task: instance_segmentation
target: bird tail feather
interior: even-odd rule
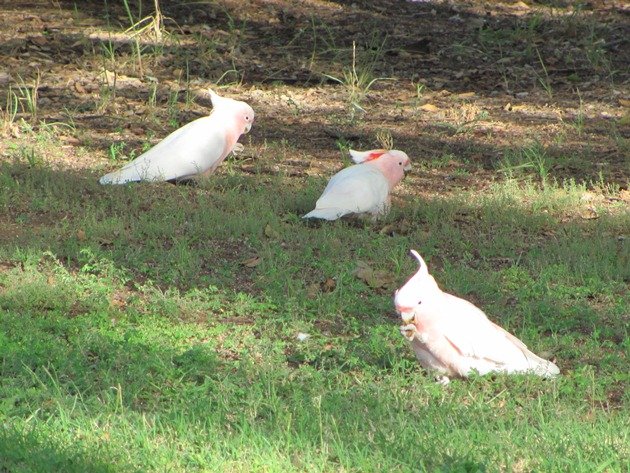
[[[553,377],[559,375],[560,371],[557,365],[552,362],[539,357],[531,352],[526,353],[526,357],[531,367],[530,371],[540,376],[545,377]]]
[[[523,342],[501,327],[493,323],[494,326],[506,335],[508,339],[512,341],[516,347],[520,349],[527,362],[528,367],[526,371],[530,372],[543,377],[551,377],[559,375],[560,371],[557,365],[550,361],[544,359],[531,352]]]
[[[553,377],[559,375],[560,371],[557,365],[550,361],[543,359],[526,348],[520,348],[526,360],[527,367],[524,371],[543,377]]]
[[[346,210],[338,208],[327,208],[317,209],[317,208],[304,215],[302,218],[316,218],[328,220],[335,220],[339,218],[348,213]]]
[[[120,170],[106,174],[99,179],[99,183],[102,185],[113,184],[124,184],[130,182],[139,181],[140,179],[137,173],[133,170],[128,170],[122,169]]]

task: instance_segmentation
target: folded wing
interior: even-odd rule
[[[543,376],[554,376],[560,373],[556,365],[539,357],[530,351],[522,341],[502,328],[490,321],[482,311],[467,301],[445,293],[448,301],[448,310],[443,312],[440,322],[440,328],[445,338],[452,346],[457,354],[454,367],[461,375],[465,375],[474,369],[481,374],[492,372],[521,373],[531,373]]]
[[[212,116],[200,118],[175,131],[149,150],[120,169],[102,177],[99,182],[103,184],[121,184],[137,181],[165,181],[190,177],[207,171],[224,158],[230,150],[225,150],[227,142],[226,135],[216,123]]]
[[[389,189],[387,180],[379,170],[370,166],[356,165],[342,170],[333,176],[317,202],[315,209],[304,216],[304,218],[320,218],[328,220],[334,220],[348,214],[355,213],[380,213],[386,207]]]

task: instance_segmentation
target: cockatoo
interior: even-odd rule
[[[404,176],[404,171],[411,169],[410,159],[404,151],[379,149],[361,152],[350,149],[350,154],[355,164],[340,171],[331,178],[321,196],[316,203],[315,209],[303,216],[303,218],[318,218],[328,220],[335,220],[347,214],[360,214],[369,213],[375,218],[389,211],[390,201],[389,193],[400,181]]]
[[[213,109],[210,115],[193,121],[173,132],[152,148],[120,169],[101,177],[99,181],[102,184],[123,184],[135,181],[169,181],[186,180],[195,176],[212,174],[229,153],[238,145],[237,141],[242,134],[249,132],[254,120],[254,111],[247,103],[220,96],[214,92],[210,91]]]
[[[449,377],[465,377],[474,371],[482,375],[492,372],[517,373],[529,373],[545,377],[551,377],[560,374],[559,368],[553,363],[543,359],[528,350],[527,346],[517,338],[488,319],[484,312],[468,301],[442,291],[429,273],[425,262],[415,250],[411,250],[412,255],[419,261],[420,269],[395,293],[394,302],[396,310],[400,315],[404,325],[400,327],[401,334],[410,342],[417,358],[421,365],[440,374],[439,382],[446,385],[449,381]]]

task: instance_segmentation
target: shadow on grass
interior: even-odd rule
[[[0,406],[1,416],[13,420],[14,427],[0,431],[0,465],[11,471],[130,471],[127,461],[145,471],[162,468],[165,456],[153,458],[147,446],[156,444],[177,450],[174,466],[211,468],[218,457],[225,463],[242,461],[243,455],[253,454],[289,465],[318,463],[350,465],[371,463],[411,467],[419,462],[452,464],[438,452],[423,460],[424,449],[393,449],[387,439],[394,431],[413,436],[413,425],[429,414],[430,407],[415,413],[407,413],[400,399],[391,397],[391,385],[376,390],[369,384],[341,383],[345,375],[338,370],[290,369],[271,359],[220,361],[213,341],[203,341],[204,333],[187,333],[180,326],[164,327],[159,318],[145,317],[131,321],[129,316],[122,316],[113,324],[94,303],[93,312],[69,319],[58,306],[44,316],[36,309],[9,307],[9,313],[0,320],[1,332],[10,334],[10,344],[3,343],[1,356],[2,394],[7,401]],[[364,420],[366,410],[371,412],[370,420],[379,426],[378,431]],[[154,339],[151,332],[157,324],[165,328]],[[368,451],[363,442],[369,435],[374,435]],[[198,341],[190,346],[192,336]]]
[[[404,444],[427,444],[416,425],[444,415],[442,391],[421,391],[424,402],[413,406],[390,385],[347,381],[359,373],[405,384],[418,370],[388,317],[392,291],[416,269],[407,254],[411,246],[422,251],[444,288],[508,312],[511,326],[526,325],[526,332],[549,344],[540,332],[579,334],[598,325],[598,338],[616,349],[625,342],[607,332],[623,331],[623,319],[607,320],[605,328],[593,310],[586,311],[583,303],[604,293],[610,299],[628,273],[627,254],[617,236],[626,217],[600,219],[595,226],[580,222],[564,223],[549,213],[529,211],[510,197],[477,205],[463,200],[413,199],[382,223],[355,226],[340,222],[309,227],[299,217],[316,198],[319,189],[308,179],[300,189],[283,186],[283,176],[221,174],[198,188],[160,184],[100,187],[94,174],[18,164],[0,166],[0,207],[7,210],[1,218],[19,232],[2,239],[0,250],[2,326],[2,390],[15,397],[2,406],[4,416],[20,420],[28,433],[26,419],[35,413],[38,427],[22,443],[35,448],[35,462],[48,456],[61,465],[82,464],[83,448],[44,448],[36,442],[43,431],[61,445],[71,443],[78,429],[90,432],[82,444],[91,452],[117,421],[113,446],[145,456],[146,444],[175,438],[185,444],[194,430],[205,440],[212,439],[229,461],[254,445],[266,454],[281,451],[282,461],[295,463],[289,452],[307,450],[324,464],[354,464],[356,457],[381,459],[388,465],[443,467],[452,471],[475,471],[484,467],[480,459],[447,455],[451,448],[393,449],[392,437]],[[352,273],[359,258],[389,272],[393,281],[380,288],[369,288]],[[506,426],[487,403],[477,405],[492,432]],[[333,291],[308,296],[309,284],[329,277],[337,283]],[[313,333],[312,345],[292,341],[302,326]],[[241,263],[253,253],[262,259],[253,269]],[[186,317],[190,302],[197,304],[198,321]],[[610,376],[620,362],[610,359],[602,369]],[[201,466],[212,455],[205,456],[181,459]],[[447,439],[452,423],[442,420],[442,439]],[[122,306],[113,305],[117,291],[127,298]],[[14,430],[5,435],[7,443],[22,434]],[[522,286],[529,292],[504,301]],[[381,233],[385,224],[404,229]],[[449,406],[449,414],[459,419],[457,407]],[[13,463],[25,462],[17,451]],[[583,402],[581,390],[572,397]],[[152,463],[147,456],[135,461]]]
[[[457,197],[429,200],[408,196],[403,208],[397,209],[382,223],[357,225],[350,222],[338,222],[309,226],[299,218],[309,210],[321,191],[324,180],[303,179],[291,180],[293,185],[285,185],[283,174],[270,175],[252,168],[251,174],[235,175],[222,172],[198,187],[169,185],[162,183],[121,186],[99,186],[96,173],[36,166],[16,162],[1,164],[2,188],[0,203],[6,210],[3,221],[12,225],[17,235],[6,234],[5,243],[24,250],[30,244],[48,248],[69,263],[78,263],[80,251],[88,248],[94,255],[110,257],[116,266],[139,276],[146,272],[162,288],[173,284],[164,274],[165,268],[190,265],[211,270],[218,268],[205,259],[221,254],[221,262],[238,262],[247,256],[252,244],[258,248],[288,245],[287,251],[306,250],[311,255],[317,240],[348,233],[361,241],[372,239],[385,243],[422,245],[422,230],[436,231],[450,225],[464,233],[456,239],[463,240],[468,236],[465,232],[474,231],[477,249],[482,250],[486,230],[497,232],[519,230],[523,238],[538,238],[540,233],[554,231],[553,241],[572,236],[561,230],[568,224],[549,214],[549,210],[566,205],[580,205],[580,194],[567,193],[560,202],[554,202],[551,192],[547,203],[542,190],[538,209],[527,210],[507,194],[481,205],[472,205]],[[374,234],[386,226],[401,224],[404,219],[406,229],[390,239],[388,233]],[[618,227],[627,218],[623,212],[605,219],[612,228]],[[303,242],[291,241],[291,227],[313,238]],[[197,287],[189,276],[174,285],[181,288]],[[590,223],[576,219],[574,231]],[[243,273],[248,269],[236,264],[229,269]],[[413,187],[417,178],[412,175],[405,182]],[[526,234],[528,224],[533,225],[531,236]],[[225,248],[212,248],[218,242],[223,242]],[[184,245],[190,250],[190,255],[184,252]],[[265,228],[265,223],[277,228]],[[161,270],[153,273],[153,266]]]
[[[301,187],[284,185],[284,176],[220,174],[199,187],[147,184],[101,187],[92,173],[35,168],[20,164],[3,164],[2,169],[4,192],[0,194],[0,204],[9,211],[3,219],[11,230],[4,239],[4,258],[50,251],[73,271],[82,270],[96,274],[115,274],[133,290],[149,282],[164,291],[186,291],[215,287],[227,294],[243,292],[269,304],[280,313],[301,311],[300,318],[320,318],[322,312],[330,314],[351,312],[366,323],[383,323],[391,309],[390,295],[414,271],[412,261],[406,256],[410,248],[416,248],[429,258],[435,257],[440,271],[445,262],[482,271],[522,265],[534,273],[546,270],[540,258],[566,272],[569,279],[594,277],[609,281],[627,277],[627,257],[620,237],[627,218],[623,212],[594,221],[562,222],[562,206],[579,206],[581,194],[566,192],[561,202],[541,194],[537,209],[528,209],[507,192],[484,203],[472,204],[461,198],[424,200],[412,197],[383,222],[355,224],[342,222],[310,226],[300,219],[316,199],[322,184],[309,180],[299,180]],[[378,265],[391,261],[384,268],[392,277],[381,287],[368,287],[353,274],[357,260],[366,260]],[[336,283],[336,291],[311,294],[313,286],[331,277]],[[447,289],[474,292],[482,289],[465,289],[456,278],[446,281]],[[356,303],[348,309],[346,290],[356,298]],[[261,259],[253,267],[243,263],[254,257]]]
[[[102,473],[120,472],[123,465],[115,466],[106,459],[98,458],[98,454],[73,448],[73,446],[55,444],[50,435],[43,435],[28,427],[21,430],[9,427],[2,427],[0,431],[0,469],[3,473],[24,472],[54,472],[83,473],[87,472]]]

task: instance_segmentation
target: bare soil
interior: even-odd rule
[[[120,165],[116,160],[138,154],[177,127],[210,111],[206,88],[219,87],[224,94],[250,102],[258,114],[252,133],[243,139],[246,151],[230,160],[245,173],[285,173],[290,178],[329,174],[348,163],[341,148],[376,148],[390,134],[394,146],[410,154],[416,167],[400,194],[442,194],[467,189],[482,189],[503,176],[505,155],[539,142],[552,178],[612,184],[628,199],[630,119],[629,115],[630,9],[624,1],[588,1],[577,10],[574,2],[552,1],[427,1],[220,0],[204,3],[160,0],[164,20],[161,39],[151,30],[139,31],[148,20],[128,31],[132,23],[121,1],[2,0],[0,6],[0,101],[5,111],[9,89],[20,99],[19,113],[12,122],[5,117],[0,152],[5,159],[21,158],[33,139],[18,122],[21,117],[37,132],[55,127],[55,145],[43,157],[55,166],[96,175]],[[356,74],[375,80],[365,96],[353,101],[343,75],[352,72],[353,54]],[[153,1],[131,2],[133,21],[152,17]],[[24,91],[37,89],[37,113],[30,113]]]

